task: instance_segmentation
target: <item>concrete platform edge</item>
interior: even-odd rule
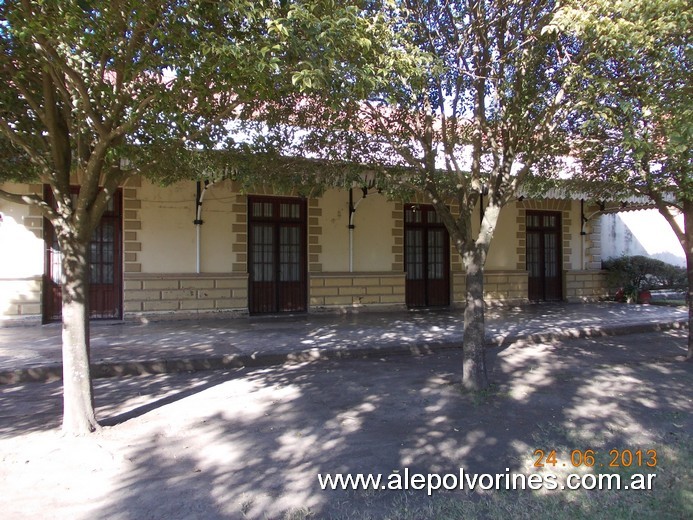
[[[239,355],[207,356],[197,356],[180,358],[116,361],[105,361],[92,364],[92,375],[93,379],[214,370],[226,370],[247,367],[260,367],[281,365],[287,363],[300,363],[316,361],[362,358],[374,358],[407,355],[423,355],[450,349],[462,348],[461,344],[454,342],[435,341],[411,343],[399,346],[390,346],[386,347],[349,345],[336,349],[319,349],[299,350],[285,354],[271,352]],[[498,347],[519,341],[530,343],[548,342],[579,338],[603,337],[645,333],[677,329],[685,329],[689,326],[685,319],[667,322],[647,323],[635,325],[604,327],[575,327],[556,332],[552,331],[544,333],[495,335],[486,338],[486,344],[490,347]],[[48,382],[62,379],[62,363],[0,371],[0,385],[5,385],[32,382]]]

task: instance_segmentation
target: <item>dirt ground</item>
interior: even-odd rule
[[[559,447],[558,457],[565,461],[569,449],[644,449],[693,437],[693,363],[684,363],[686,330],[530,345],[519,342],[489,350],[488,358],[493,389],[480,396],[460,391],[461,353],[455,351],[427,356],[311,363],[271,368],[98,380],[94,384],[99,417],[105,428],[93,435],[70,439],[60,434],[61,388],[59,382],[0,386],[0,510],[3,518],[117,519],[170,518],[282,518],[310,510],[314,518],[349,517],[357,511],[384,512],[393,500],[404,498],[424,504],[429,499],[425,492],[371,491],[321,491],[316,475],[328,473],[390,473],[396,470],[423,473],[494,472],[512,471],[532,474],[535,450]]]

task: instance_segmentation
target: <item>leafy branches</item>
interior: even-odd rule
[[[606,2],[592,0],[587,2],[569,3],[556,15],[556,26],[580,39],[585,58],[575,69],[578,79],[570,93],[574,107],[574,127],[577,132],[576,149],[582,161],[585,175],[591,179],[617,181],[625,192],[635,191],[656,201],[663,196],[681,210],[683,200],[693,201],[693,158],[690,145],[693,135],[693,111],[690,75],[693,48],[690,43],[690,29],[693,18],[685,1],[669,0],[660,2],[628,1]],[[665,193],[676,194],[675,201]]]

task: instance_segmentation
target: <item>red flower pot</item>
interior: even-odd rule
[[[651,302],[652,296],[649,290],[640,290],[638,294],[638,303],[643,304],[648,304]]]

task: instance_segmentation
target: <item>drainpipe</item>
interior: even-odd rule
[[[580,233],[581,245],[581,270],[585,271],[585,247],[584,240],[586,235],[586,231],[584,229],[585,224],[589,220],[585,217],[584,206],[584,199],[580,199],[581,217],[581,229]]]
[[[348,227],[349,231],[349,273],[353,272],[353,233],[355,228],[354,221],[354,215],[359,204],[366,198],[368,190],[364,187],[365,188],[361,188],[363,193],[362,197],[354,204],[353,199],[353,188],[349,188],[349,223]]]
[[[201,219],[202,209],[202,205],[205,193],[214,183],[207,180],[203,181],[197,181],[196,206],[196,217],[194,221],[196,228],[196,273],[200,275],[201,269],[201,225],[205,222]],[[204,181],[204,187],[202,186]]]

